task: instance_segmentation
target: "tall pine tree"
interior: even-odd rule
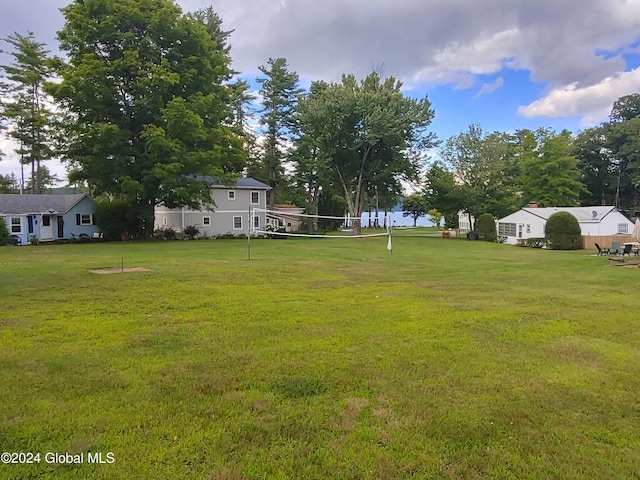
[[[291,139],[291,133],[292,119],[297,102],[297,97],[303,91],[299,87],[299,78],[297,73],[290,71],[285,58],[270,58],[265,66],[260,66],[259,70],[265,75],[256,79],[261,86],[259,92],[262,98],[261,105],[262,105],[260,122],[265,128],[265,138],[262,158],[256,173],[271,186],[268,202],[271,206],[275,203],[278,191],[283,186],[284,172],[283,163],[286,157],[287,141]]]
[[[9,122],[8,135],[20,145],[16,152],[21,157],[21,163],[31,165],[30,192],[36,194],[41,193],[43,185],[41,173],[46,170],[40,163],[54,157],[55,132],[53,116],[50,107],[51,99],[44,90],[45,83],[50,80],[53,74],[52,63],[44,44],[36,41],[33,32],[26,35],[15,33],[4,39],[12,48],[13,63],[9,65],[1,65],[0,69],[4,72],[4,80],[0,85],[2,100],[2,117]]]

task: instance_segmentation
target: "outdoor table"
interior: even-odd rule
[[[633,245],[632,252],[635,256],[638,256],[640,253],[640,242],[627,242],[622,245]]]

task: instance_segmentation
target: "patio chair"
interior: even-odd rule
[[[633,246],[634,245],[628,244],[626,245],[625,245],[623,250],[622,251],[622,256],[627,255],[630,257]]]
[[[622,252],[621,248],[620,247],[620,243],[618,242],[612,242],[612,244],[610,248],[610,254],[620,255]]]
[[[611,253],[609,249],[610,248],[604,248],[600,247],[598,243],[595,243],[595,247],[596,247],[598,252],[598,256],[603,256],[608,255]]]
[[[10,235],[9,236],[9,245],[15,245],[17,246],[22,244],[21,238],[18,235],[12,234]]]

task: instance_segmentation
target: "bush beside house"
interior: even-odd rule
[[[488,213],[484,213],[478,217],[475,226],[476,231],[480,239],[493,242],[497,241],[497,236],[496,223],[495,219],[492,214]]]
[[[121,200],[116,200],[112,201],[98,201],[95,210],[96,222],[103,232],[105,240],[118,240],[124,236],[134,235],[138,233],[138,223],[136,218],[130,218],[129,209],[129,204]]]
[[[577,250],[582,249],[582,236],[580,224],[575,216],[567,212],[557,212],[550,216],[546,222],[545,231],[545,238],[548,248],[558,250]]]
[[[4,220],[5,219],[0,218],[0,246],[4,246],[8,244],[9,242],[9,232],[6,224]]]

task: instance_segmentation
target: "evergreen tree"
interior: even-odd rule
[[[299,78],[297,73],[290,71],[285,58],[270,58],[265,66],[260,66],[259,69],[265,76],[255,79],[261,86],[259,92],[262,98],[260,123],[264,126],[265,139],[262,158],[259,167],[262,173],[256,172],[256,176],[270,185],[271,189],[269,193],[268,204],[273,206],[280,188],[284,185],[284,170],[283,163],[286,157],[286,144],[291,138],[291,130],[294,112],[298,96],[302,91],[299,87]]]
[[[49,107],[51,100],[44,90],[45,83],[50,80],[53,74],[53,61],[49,56],[49,51],[45,49],[45,45],[36,41],[33,32],[26,35],[15,33],[4,39],[12,48],[13,64],[0,66],[5,79],[0,85],[0,93],[3,97],[2,106],[2,116],[10,125],[7,133],[20,145],[16,151],[23,163],[31,165],[30,193],[41,193],[43,185],[40,174],[44,171],[41,162],[54,158],[55,135],[55,121]]]

